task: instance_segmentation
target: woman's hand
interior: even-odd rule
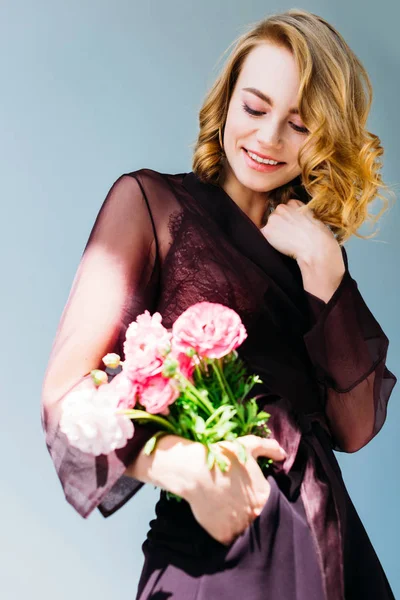
[[[272,246],[280,252],[297,260],[303,260],[308,262],[315,256],[326,255],[337,249],[338,244],[331,230],[319,220],[314,217],[312,210],[308,209],[307,205],[297,199],[291,199],[285,204],[278,204],[276,208],[270,215],[267,223],[260,231]],[[300,211],[299,207],[306,207]]]
[[[261,512],[269,497],[270,485],[261,470],[256,460],[258,456],[264,456],[279,461],[285,458],[284,451],[275,439],[261,437],[254,435],[248,435],[237,438],[246,448],[248,456],[246,463],[241,463],[236,454],[237,450],[232,442],[222,441],[215,444],[216,450],[220,449],[229,464],[228,470],[223,473],[216,464],[210,471],[206,463],[207,450],[204,445],[173,434],[168,434],[159,439],[155,450],[148,456],[142,450],[126,470],[124,474],[146,483],[149,483],[183,497],[191,505],[192,511],[197,521],[210,535],[223,544],[230,544]]]
[[[252,521],[260,514],[270,494],[270,485],[261,470],[256,460],[258,456],[265,456],[279,461],[285,458],[279,443],[274,439],[268,439],[253,435],[246,435],[237,439],[246,447],[248,456],[246,463],[241,463],[237,457],[234,443],[225,441],[215,444],[229,461],[229,467],[227,472],[223,472],[216,466],[210,471],[205,463],[206,452],[204,447],[203,458],[203,466],[198,466],[196,459],[192,465],[193,469],[197,469],[197,474],[195,482],[191,490],[186,493],[186,500],[190,503],[193,514],[201,526],[215,539],[223,544],[228,545],[249,526]]]
[[[327,303],[338,287],[345,272],[345,267],[341,249],[331,230],[319,220],[314,217],[312,210],[299,200],[292,199],[286,204],[279,204],[275,210],[269,217],[267,225],[261,231],[271,245],[282,253],[296,259],[301,272],[304,290],[323,300]],[[304,211],[298,208],[306,207]]]

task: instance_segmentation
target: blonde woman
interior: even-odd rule
[[[351,453],[365,446],[381,430],[396,377],[385,366],[389,340],[368,308],[350,274],[344,243],[370,216],[368,205],[386,188],[379,175],[381,150],[380,139],[365,128],[371,101],[371,85],[363,66],[338,32],[320,16],[294,9],[263,19],[235,41],[230,56],[200,110],[200,128],[190,173],[167,174],[144,168],[120,176],[112,186],[100,210],[86,246],[56,336],[43,385],[42,416],[48,448],[69,503],[85,518],[97,507],[106,518],[128,501],[145,482],[161,487],[160,498],[143,549],[145,560],[136,598],[140,600],[155,599],[337,600],[394,599],[387,578],[345,487],[334,450]],[[125,448],[96,458],[70,447],[58,426],[62,401],[70,391],[91,385],[90,370],[102,367],[101,358],[108,352],[121,353],[126,326],[145,309],[161,312],[166,328],[190,305],[201,300],[222,303],[238,311],[249,335],[238,352],[262,378],[260,403],[270,414],[271,439],[243,436],[250,460],[240,463],[230,443],[219,444],[230,461],[228,473],[207,470],[203,445],[170,434],[162,439],[150,458],[141,450],[154,429],[140,424]],[[270,475],[264,477],[256,460],[261,455],[275,459]],[[181,503],[167,499],[166,489],[183,497]]]

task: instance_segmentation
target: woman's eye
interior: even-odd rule
[[[251,109],[247,104],[243,102],[242,105],[243,109],[249,114],[253,116],[259,116],[265,114],[265,113]]]
[[[298,126],[293,123],[291,123],[292,127],[297,131],[301,133],[309,133],[308,129],[304,127]]]
[[[256,117],[266,114],[263,112],[254,110],[248,106],[245,102],[244,103],[243,101],[242,106],[245,112],[246,112],[252,116],[256,116]],[[303,134],[309,133],[308,129],[304,127],[299,126],[293,123],[290,123],[293,129],[298,132],[301,133],[305,133]]]

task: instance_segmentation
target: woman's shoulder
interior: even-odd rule
[[[127,172],[123,174],[134,178],[144,185],[147,183],[157,185],[167,185],[168,182],[181,183],[188,172],[168,173],[151,168],[146,167],[142,167],[133,171]]]
[[[129,172],[125,172],[121,177],[126,179],[130,179],[126,186],[128,197],[131,193],[137,198],[144,199],[148,209],[153,217],[155,217],[159,227],[169,227],[169,220],[172,214],[181,213],[187,208],[187,203],[184,199],[184,186],[183,182],[187,174],[186,172],[178,173],[169,173],[150,168],[143,167]],[[130,184],[134,181],[134,187]]]

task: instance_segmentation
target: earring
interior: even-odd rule
[[[218,133],[219,143],[221,148],[221,152],[224,153],[224,149],[223,145],[222,136],[221,127],[218,128]]]

